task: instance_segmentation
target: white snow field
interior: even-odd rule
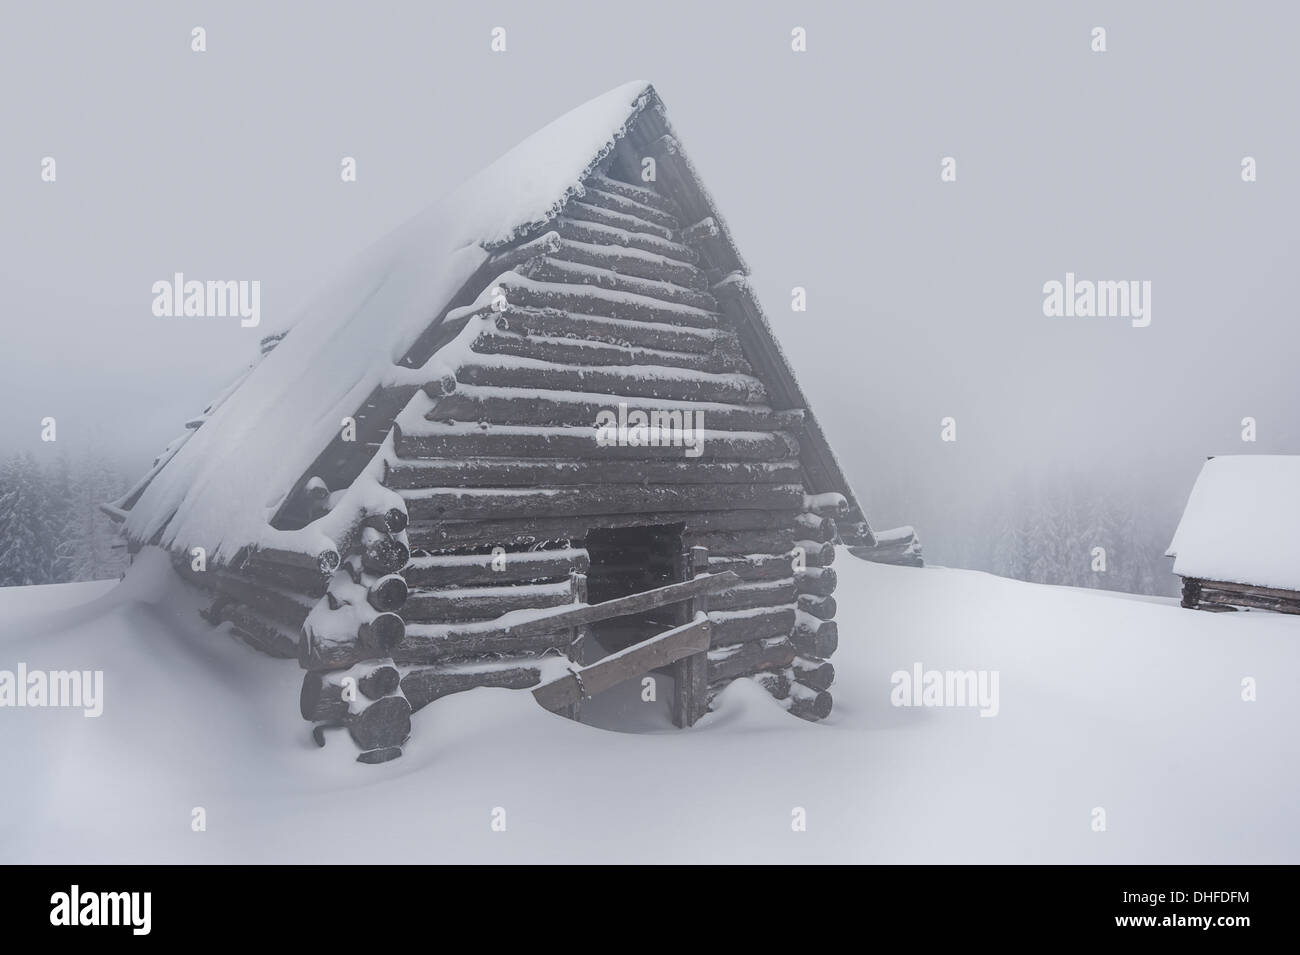
[[[480,689],[440,700],[418,713],[404,757],[380,766],[362,765],[344,734],[317,750],[297,710],[298,664],[264,657],[197,618],[198,600],[173,582],[163,554],[145,551],[125,581],[0,590],[0,669],[103,669],[105,708],[97,720],[74,709],[0,708],[0,862],[131,862],[960,862],[1207,863],[1300,861],[1300,694],[1300,619],[1258,612],[1212,614],[1185,610],[1170,602],[1021,583],[974,572],[873,565],[841,553],[834,713],[821,725],[793,719],[759,687],[743,680],[722,694],[719,710],[688,731],[616,733],[564,720],[539,708],[527,691]],[[890,704],[890,674],[918,663],[929,669],[991,669],[999,671],[999,714],[985,719],[973,708],[896,708]],[[1258,701],[1242,701],[1242,678],[1257,680]],[[207,831],[191,831],[192,809],[206,809]],[[806,809],[807,831],[792,831],[794,808]],[[1106,832],[1092,831],[1094,807],[1105,808]],[[497,807],[505,809],[505,832],[490,825]]]

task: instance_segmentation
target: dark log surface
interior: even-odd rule
[[[520,689],[535,686],[540,680],[539,665],[522,660],[518,666],[485,666],[479,669],[468,666],[449,668],[432,667],[412,669],[402,678],[401,687],[413,710],[418,710],[439,698],[479,687],[494,687]]]
[[[401,492],[414,521],[443,520],[493,521],[518,518],[585,517],[592,514],[602,515],[747,510],[786,512],[781,519],[788,528],[797,525],[807,534],[810,528],[794,519],[803,497],[801,485],[749,483],[741,484],[651,485],[578,485],[559,487],[465,490],[451,487]],[[771,516],[758,523],[735,517],[731,526],[756,526],[764,529],[773,525]],[[719,527],[719,517],[712,526]]]
[[[633,461],[553,460],[512,460],[496,458],[477,458],[468,460],[405,461],[389,467],[385,479],[386,486],[398,490],[443,487],[511,487],[566,486],[592,484],[662,484],[685,485],[726,484],[794,484],[800,480],[798,461],[760,462]]]
[[[557,580],[568,576],[571,570],[585,573],[591,562],[588,554],[583,548],[504,553],[498,558],[490,554],[472,557],[431,557],[416,556],[403,572],[411,586],[434,587],[492,585]]]

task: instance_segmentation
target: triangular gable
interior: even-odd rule
[[[438,351],[457,331],[444,320],[474,299],[499,272],[502,254],[544,231],[593,172],[646,155],[656,155],[662,189],[688,216],[720,306],[737,322],[745,354],[768,389],[773,408],[807,408],[807,401],[744,275],[748,272],[725,226],[668,125],[662,104],[649,84],[632,83],[607,93],[552,123],[368,252],[356,268],[318,301],[190,438],[139,492],[125,517],[128,536],[180,549],[204,545],[220,561],[247,547],[277,547],[311,554],[335,546],[346,518],[301,527],[284,510],[311,475],[327,472],[335,476],[332,488],[347,486],[364,470],[397,413],[440,366]],[[856,542],[872,542],[865,517],[815,418],[807,410],[799,437],[804,484],[813,492],[842,493],[850,503],[843,536]],[[355,418],[362,433],[356,442],[341,442],[338,432],[343,417]]]

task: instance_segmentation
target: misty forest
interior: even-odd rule
[[[97,509],[99,504],[119,497],[127,488],[127,477],[105,456],[94,452],[72,457],[62,455],[41,463],[29,452],[13,455],[0,464],[0,586],[19,586],[117,578],[127,567],[126,546],[116,538],[111,521]]]

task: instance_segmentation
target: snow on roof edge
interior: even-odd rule
[[[1173,572],[1180,576],[1300,591],[1300,455],[1219,455],[1203,463],[1177,528],[1165,555],[1175,557]]]
[[[651,83],[635,80],[600,95],[548,124],[434,204],[370,247],[345,274],[303,311],[284,338],[153,475],[126,516],[126,536],[180,550],[203,545],[214,561],[229,560],[246,545],[279,547],[314,552],[335,545],[316,527],[280,532],[268,523],[290,489],[371,392],[394,377],[397,361],[495,248],[552,221],[571,197],[583,193],[582,181],[609,155],[637,117],[657,96]]]

